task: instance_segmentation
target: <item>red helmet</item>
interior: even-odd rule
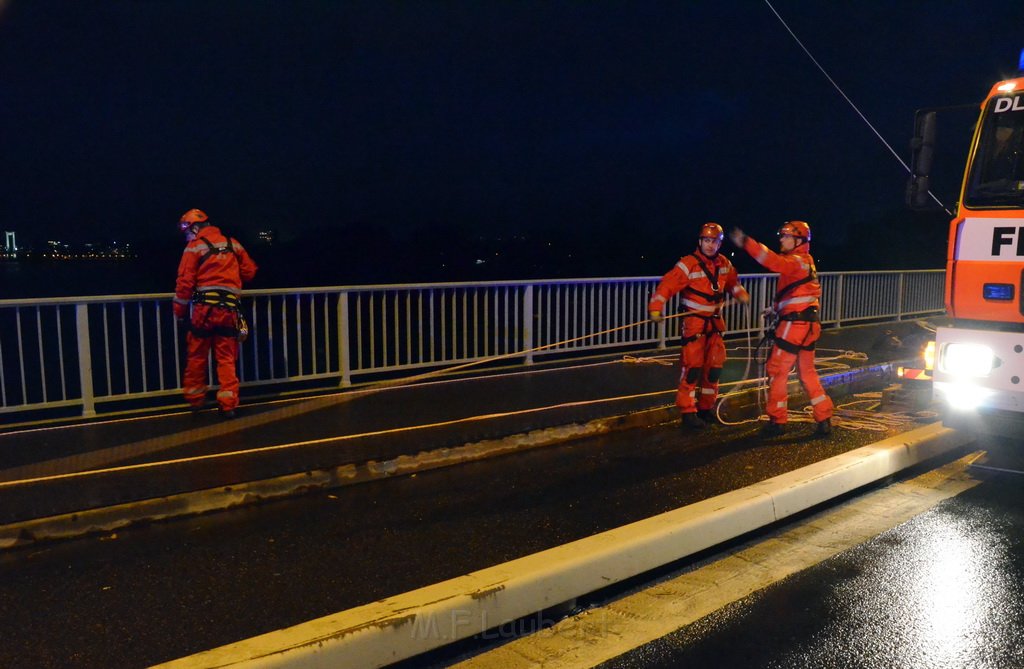
[[[190,209],[182,215],[179,221],[179,227],[181,231],[185,231],[194,224],[200,223],[204,223],[208,221],[208,216],[202,210],[196,209]]]
[[[724,239],[724,235],[723,228],[718,224],[714,222],[706,222],[702,227],[699,234],[699,238],[715,238],[721,241]]]
[[[786,235],[790,235],[794,237],[802,238],[805,242],[809,242],[811,238],[811,232],[809,226],[806,222],[797,220],[785,222],[778,231],[778,236]]]

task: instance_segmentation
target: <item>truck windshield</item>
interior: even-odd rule
[[[1024,207],[1024,95],[1019,95],[993,98],[986,109],[978,146],[968,177],[964,204],[971,208],[991,208]]]

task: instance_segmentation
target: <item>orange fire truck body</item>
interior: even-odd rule
[[[950,224],[946,266],[945,306],[952,326],[938,328],[935,343],[934,391],[944,403],[944,422],[948,425],[1008,436],[1024,435],[1024,77],[998,82],[981,105],[981,111],[971,144],[956,213]]]

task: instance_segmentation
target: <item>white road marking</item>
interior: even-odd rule
[[[463,669],[481,668],[492,669],[548,669],[592,667],[673,632],[767,586],[873,538],[979,484],[968,472],[968,466],[984,454],[979,451],[908,481],[897,483],[855,498],[810,517],[782,533],[745,546],[729,556],[599,608],[589,610],[529,636],[508,643],[453,666]]]

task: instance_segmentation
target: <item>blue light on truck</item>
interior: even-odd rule
[[[1008,301],[1014,299],[1014,286],[1011,284],[991,284],[987,283],[983,285],[983,297],[987,300],[999,300]]]

